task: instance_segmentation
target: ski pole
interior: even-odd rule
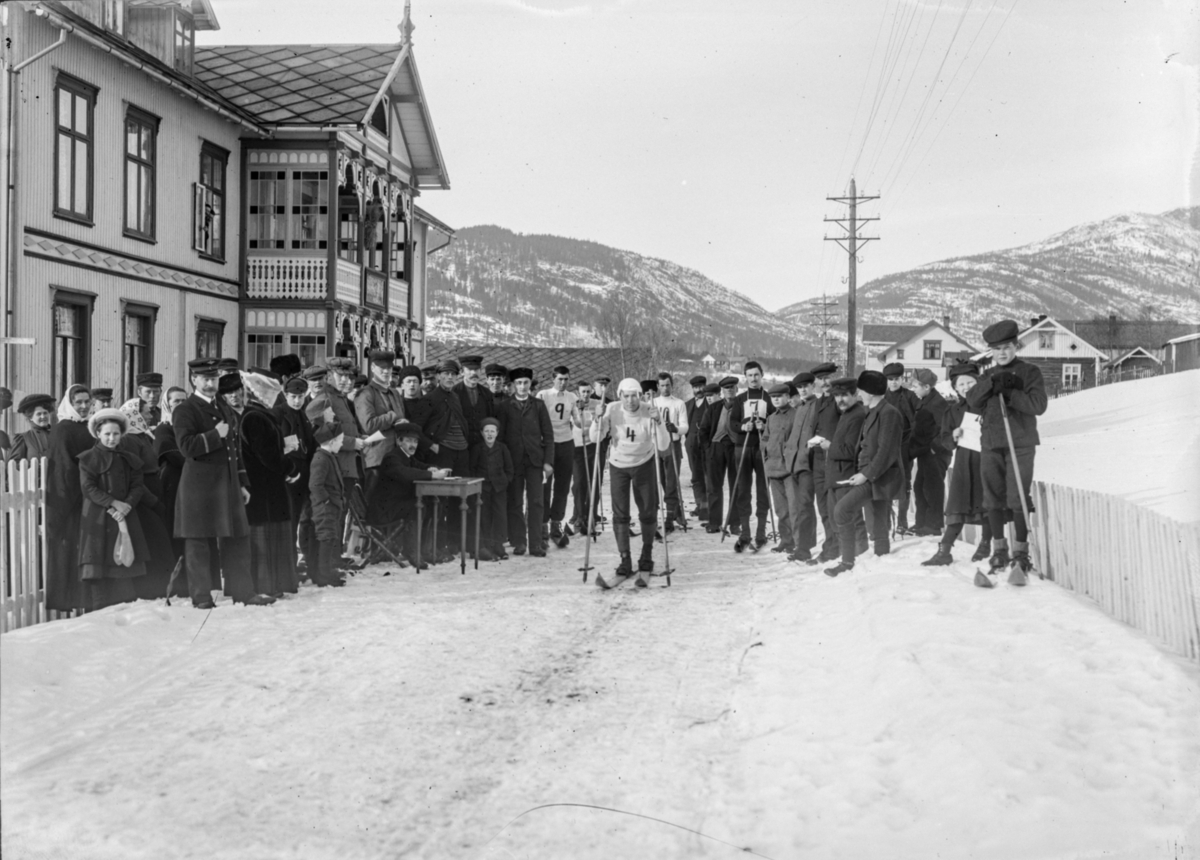
[[[1000,406],[1003,423],[1005,428],[1009,451],[1018,488],[1022,510],[1029,536],[1032,536],[1032,521],[1030,517],[1026,495],[1022,480],[1013,437],[1011,430],[1008,414],[1007,402],[1003,394],[1000,394]],[[1039,578],[1045,577],[1039,570]]]
[[[778,544],[780,537],[776,525],[776,519],[773,504],[773,497],[770,486],[770,479],[766,478],[767,486],[767,496],[771,529],[771,539]],[[767,470],[765,458],[765,452],[762,445],[761,433],[759,433],[759,452],[764,471],[765,478]],[[756,426],[755,433],[759,432]]]
[[[681,528],[684,532],[688,531],[688,526],[686,517],[682,516],[683,512],[683,500],[681,483],[678,464],[675,459],[673,440],[668,452],[675,480],[676,494],[676,502],[679,507],[680,521]],[[664,529],[666,528],[666,524],[664,520]]]
[[[745,459],[746,447],[743,440],[742,452],[739,458],[738,466],[735,472],[735,480],[732,488],[730,492],[730,505],[726,515],[725,520],[722,526],[722,543],[728,534],[728,526],[732,516],[736,501],[740,476]]]
[[[599,489],[596,482],[599,466],[600,438],[596,439],[595,465],[589,476],[588,486],[589,498],[588,523],[587,525],[588,533],[585,539],[585,553],[584,566],[579,570],[583,573],[582,582],[587,583],[588,573],[592,568],[590,564],[590,544],[595,540],[594,531],[597,498],[592,496],[593,486]]]
[[[663,482],[659,471],[658,462],[654,462],[654,471],[656,482],[656,489],[659,500],[659,506],[662,513],[664,526],[663,538],[664,550],[664,573],[668,588],[671,584],[671,570],[669,556],[669,534],[666,529],[667,515],[668,515],[665,496],[663,492]],[[667,453],[672,459],[674,455],[673,447],[670,443],[670,437],[668,433],[668,446]],[[654,455],[656,460],[658,456],[657,450]],[[657,448],[657,439],[654,446]]]

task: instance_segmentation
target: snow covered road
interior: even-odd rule
[[[970,586],[971,564],[921,569],[934,540],[907,541],[889,558],[867,560],[836,581],[770,554],[735,556],[729,543],[695,532],[672,539],[673,586],[603,592],[580,581],[581,544],[460,574],[449,564],[420,574],[372,568],[338,590],[311,589],[266,610],[220,604],[210,617],[187,606],[141,603],[5,634],[0,642],[4,858],[488,858],[737,857],[743,848],[769,858],[1200,858],[1200,670],[1049,582],[987,592]],[[606,569],[616,563],[606,534],[594,559]]]

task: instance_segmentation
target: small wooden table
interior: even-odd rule
[[[432,540],[435,547],[437,542],[437,525],[441,497],[459,498],[461,514],[460,555],[461,573],[465,575],[466,565],[468,499],[475,496],[475,561],[474,568],[478,570],[478,559],[480,547],[480,518],[482,503],[482,492],[483,478],[470,478],[452,477],[439,480],[414,480],[416,495],[417,521],[416,534],[417,543],[416,554],[416,566],[419,573],[421,561],[421,539],[423,512],[423,498],[428,497],[432,498],[434,507]]]

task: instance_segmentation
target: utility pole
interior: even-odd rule
[[[873,240],[879,240],[879,237],[863,237],[858,235],[859,222],[878,221],[879,217],[857,217],[857,205],[859,201],[878,200],[879,196],[857,196],[855,179],[851,178],[849,197],[827,197],[828,200],[849,204],[849,218],[824,218],[826,222],[837,222],[847,231],[847,235],[839,237],[824,237],[826,241],[835,241],[849,254],[847,329],[848,336],[847,351],[847,375],[855,376],[856,354],[856,274],[857,252],[860,245]]]
[[[813,325],[821,329],[821,362],[829,361],[832,354],[831,346],[832,342],[829,330],[832,325],[837,325],[839,321],[835,309],[838,304],[837,300],[829,300],[824,293],[819,300],[815,299],[810,302],[810,318]]]

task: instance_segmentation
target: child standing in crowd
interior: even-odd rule
[[[317,564],[309,570],[310,578],[316,586],[341,586],[345,584],[336,569],[341,553],[342,523],[344,508],[344,483],[337,457],[343,441],[343,435],[335,423],[322,423],[313,434],[318,447],[310,467],[309,490],[313,522],[319,547]]]
[[[482,490],[482,517],[480,525],[482,536],[479,560],[507,559],[508,555],[504,549],[502,524],[507,520],[507,489],[514,476],[513,462],[507,447],[499,443],[499,421],[490,417],[481,422],[482,445],[472,451],[471,476],[485,479]]]

